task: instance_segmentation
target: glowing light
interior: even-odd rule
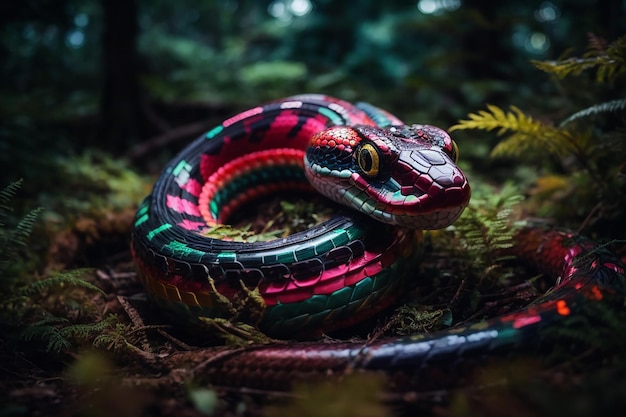
[[[461,5],[461,0],[418,0],[417,7],[420,12],[424,14],[435,14],[433,15],[442,14],[443,12],[452,11],[458,9]]]
[[[285,3],[281,1],[273,1],[268,7],[268,13],[275,18],[282,20],[290,20],[287,12],[287,7]]]
[[[76,30],[69,33],[66,38],[66,43],[71,47],[75,48],[79,48],[84,44],[85,38],[85,37],[82,31]]]
[[[268,13],[275,18],[283,22],[290,22],[296,17],[302,17],[312,12],[313,6],[310,0],[275,0],[268,7]]]
[[[435,0],[420,0],[417,6],[420,11],[425,14],[432,14],[436,12],[437,10],[437,5]]]
[[[599,301],[603,299],[603,295],[601,289],[600,291],[599,287],[594,285],[595,286],[591,287],[591,293],[590,298],[595,299],[593,300]]]
[[[556,304],[556,307],[558,314],[565,316],[570,314],[571,312],[565,300],[558,300]]]
[[[288,6],[292,14],[296,16],[303,16],[309,13],[312,9],[312,3],[308,0],[291,0]]]
[[[550,46],[550,41],[548,37],[544,33],[538,32],[534,32],[527,37],[525,45],[526,49],[531,52],[536,53],[542,53],[548,50]]]
[[[74,17],[74,23],[77,27],[81,27],[82,28],[87,26],[89,22],[89,17],[88,15],[84,13],[80,13]]]
[[[542,3],[538,9],[534,13],[535,19],[540,22],[554,22],[558,20],[560,16],[560,9],[556,5],[549,1],[547,1]]]

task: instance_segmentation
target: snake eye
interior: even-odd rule
[[[374,177],[378,175],[380,167],[380,158],[378,150],[371,144],[366,143],[359,148],[357,152],[357,162],[360,168],[366,176],[370,177]]]
[[[459,158],[459,154],[460,152],[458,146],[454,140],[452,140],[451,143],[451,150],[449,153],[450,158],[452,159],[454,163],[457,163]]]

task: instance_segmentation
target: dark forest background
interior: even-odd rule
[[[173,385],[145,359],[175,345],[168,339],[151,346],[120,297],[144,292],[135,284],[128,243],[137,204],[148,194],[161,168],[178,150],[228,116],[265,101],[303,92],[325,93],[351,101],[366,101],[391,111],[407,122],[433,124],[447,129],[490,105],[506,111],[515,106],[533,119],[520,119],[503,158],[490,157],[490,151],[504,140],[497,129],[458,129],[452,132],[461,150],[461,165],[472,182],[472,212],[481,227],[489,219],[481,207],[500,204],[510,195],[529,197],[515,213],[582,232],[603,242],[617,242],[621,257],[625,260],[626,172],[624,114],[626,107],[626,0],[535,0],[514,2],[494,0],[225,0],[221,1],[161,0],[23,0],[0,2],[0,191],[0,340],[0,415],[109,415],[91,413],[112,404],[128,415],[211,415],[203,407],[217,394],[186,380]],[[468,390],[448,408],[413,402],[436,415],[473,415],[475,409],[490,415],[571,415],[603,414],[603,403],[624,406],[624,312],[581,337],[592,346],[567,369],[556,367],[542,374],[541,384],[522,364],[512,378],[511,390],[486,399]],[[216,415],[261,415],[246,395],[241,401],[227,396],[206,408]],[[573,71],[564,75],[538,69],[537,62],[587,56],[596,63]],[[459,238],[441,254],[461,276],[469,271],[473,255],[461,254]],[[558,139],[550,152],[537,147],[551,135]],[[600,77],[596,64],[615,72]],[[142,392],[120,388],[122,379]],[[501,270],[480,266],[488,275]]]
[[[545,97],[558,96],[558,87],[528,62],[533,59],[556,58],[572,48],[583,51],[590,32],[611,41],[621,34],[626,16],[624,2],[587,0],[508,2],[493,0],[403,0],[343,2],[327,0],[128,1],[26,0],[0,4],[0,72],[1,160],[6,181],[24,176],[27,188],[34,186],[33,176],[42,181],[35,167],[44,167],[54,155],[79,154],[91,146],[119,156],[133,156],[141,165],[160,151],[149,153],[139,145],[156,138],[194,137],[225,115],[257,103],[298,92],[325,92],[351,100],[366,100],[387,108],[407,120],[434,123],[446,127],[487,103],[505,106],[512,103],[536,113],[568,111]]]

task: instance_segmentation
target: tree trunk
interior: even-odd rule
[[[101,108],[102,124],[100,136],[103,146],[110,150],[121,151],[128,149],[129,145],[138,141],[143,135],[143,122],[138,74],[138,60],[136,46],[138,31],[138,13],[136,0],[101,0],[101,5],[103,12],[103,32],[102,36],[103,54],[103,86]]]

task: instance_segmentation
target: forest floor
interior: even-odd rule
[[[99,334],[80,337],[68,333],[64,335],[73,345],[52,351],[35,338],[14,340],[15,332],[3,332],[0,389],[2,396],[1,416],[262,416],[294,415],[353,416],[430,415],[445,416],[484,415],[514,415],[521,416],[552,415],[563,408],[572,412],[568,415],[585,415],[626,405],[620,392],[626,389],[625,364],[621,356],[624,337],[606,347],[595,345],[562,363],[545,365],[533,357],[481,368],[461,388],[441,390],[412,390],[399,394],[385,391],[385,380],[365,378],[354,380],[348,377],[340,381],[303,385],[290,392],[213,386],[206,384],[202,373],[204,364],[224,352],[222,343],[206,329],[203,333],[182,331],[178,325],[161,316],[148,299],[137,278],[128,246],[133,213],[120,212],[100,222],[77,221],[73,229],[57,235],[50,249],[51,262],[64,263],[66,267],[88,266],[81,277],[102,290],[70,294],[69,290],[44,292],[41,296],[58,311],[80,315],[71,320],[77,323],[110,321]],[[452,299],[462,292],[470,300],[471,288],[462,277],[467,276],[468,264],[454,259],[448,249],[432,244],[421,267],[423,273],[455,278],[444,298]],[[537,293],[529,287],[521,284],[516,292],[504,294],[491,310],[500,312],[514,309],[531,300]],[[275,200],[258,208],[255,218],[243,220],[258,230],[264,230],[268,219],[281,219],[284,206]],[[368,323],[379,329],[389,323],[391,314]],[[362,331],[348,336],[366,341],[377,331]],[[82,300],[84,306],[68,308],[75,300]],[[62,331],[62,325],[50,327]]]

